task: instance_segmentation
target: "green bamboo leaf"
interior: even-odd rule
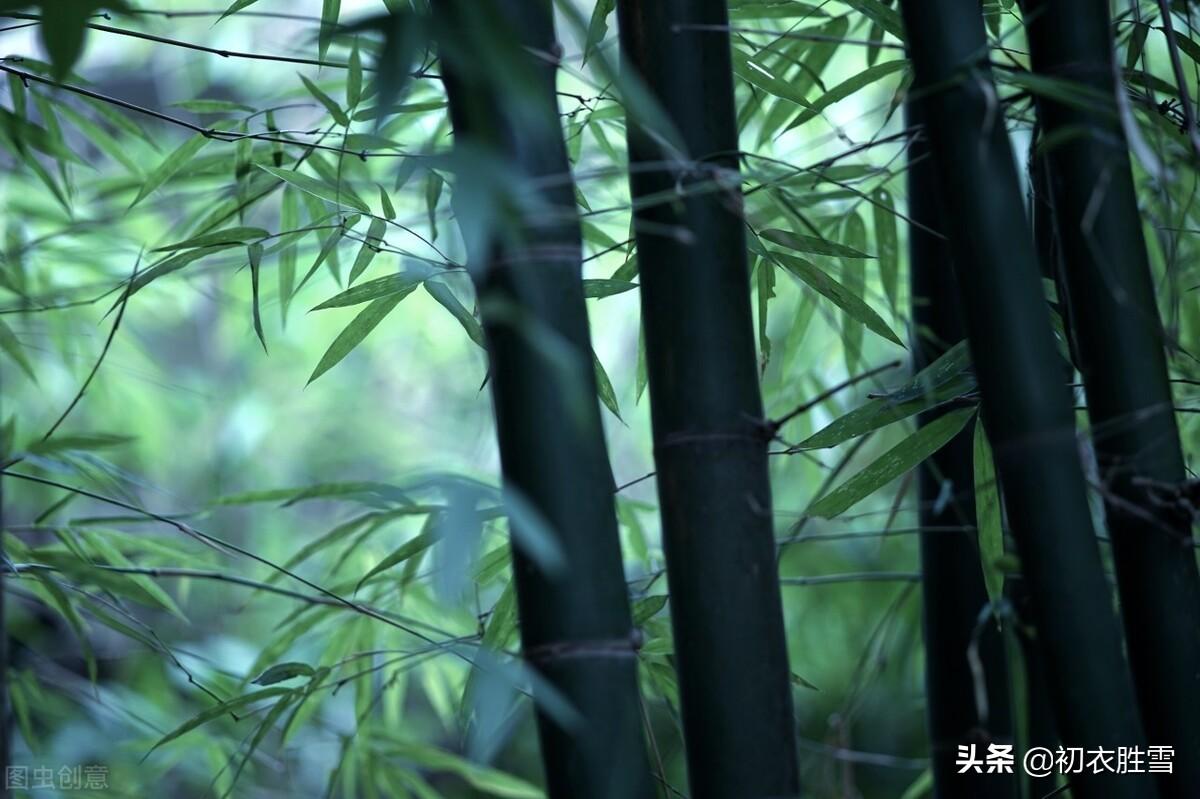
[[[277,721],[296,698],[295,695],[289,694],[282,697],[275,703],[259,725],[246,750],[240,759],[238,765],[221,798],[226,799],[232,792],[242,772],[266,736],[274,727]]]
[[[352,109],[356,107],[361,100],[363,76],[361,57],[358,39],[355,37],[348,62],[348,67],[346,89],[347,106]]]
[[[322,181],[294,171],[274,168],[258,164],[258,168],[272,175],[277,178],[294,186],[298,189],[331,203],[353,209],[369,216],[370,212],[369,207],[353,194],[330,185]]]
[[[789,129],[802,125],[816,117],[828,107],[845,99],[864,88],[896,72],[906,68],[908,63],[906,60],[894,60],[872,66],[832,88],[816,99],[789,124]]]
[[[373,577],[429,549],[437,541],[437,525],[427,525],[427,528],[388,555],[367,572],[359,581],[355,590],[357,591]]]
[[[14,333],[7,323],[0,319],[0,347],[21,369],[35,384],[37,380],[31,364],[26,355],[22,346]]]
[[[349,125],[349,118],[345,112],[336,101],[305,76],[301,75],[299,77],[311,95],[326,108],[339,126],[346,127]]]
[[[926,768],[905,790],[899,799],[921,799],[932,794],[934,783],[932,768]]]
[[[901,41],[905,40],[903,25],[899,13],[879,0],[843,0],[844,4],[858,11],[886,31]]]
[[[312,676],[315,672],[314,667],[302,662],[286,662],[270,667],[251,682],[256,685],[269,686],[290,679],[301,676]]]
[[[637,288],[637,283],[623,280],[609,279],[585,279],[583,282],[584,294],[586,298],[602,298],[617,295]]]
[[[270,687],[239,696],[221,703],[209,708],[168,733],[157,741],[145,755],[143,760],[160,747],[203,725],[224,715],[250,704],[273,697],[291,693],[293,689],[281,687]]]
[[[998,483],[990,445],[982,421],[977,419],[975,424],[973,458],[977,533],[981,563],[986,589],[994,611],[998,606],[1002,597],[1004,573],[1000,566],[1005,553]]]
[[[324,59],[338,26],[338,21],[340,12],[341,0],[323,0],[319,38],[319,58]]]
[[[258,242],[248,245],[248,258],[251,277],[252,299],[252,321],[255,332],[265,352],[268,351],[262,324],[260,308],[260,264],[263,252],[263,246]]]
[[[147,177],[134,200],[128,208],[132,208],[164,184],[199,153],[211,139],[202,134],[197,134],[186,141],[163,159],[161,163]]]
[[[862,354],[863,340],[863,326],[853,313],[843,311],[840,330],[844,357],[848,374],[855,374]],[[866,269],[862,259],[842,258],[842,272],[845,286],[848,292],[865,303],[866,283]],[[865,245],[866,236],[865,225],[857,212],[851,212],[844,220],[844,239],[852,249],[862,249]]]
[[[758,310],[758,328],[760,351],[760,370],[765,373],[771,353],[771,342],[767,334],[769,306],[769,300],[775,296],[776,275],[774,262],[768,258],[759,257],[754,273],[756,277],[756,295]]]
[[[773,74],[761,63],[753,57],[738,48],[734,48],[733,55],[734,72],[741,79],[770,94],[807,109],[811,105],[794,83],[778,75]]]
[[[798,445],[801,449],[816,449],[836,446],[866,433],[962,397],[976,389],[975,377],[967,370],[970,362],[967,345],[964,340],[916,375],[908,384],[874,399],[840,417]]]
[[[242,9],[247,7],[259,1],[257,0],[235,0],[222,14],[218,19],[218,22]]]
[[[947,413],[921,428],[845,482],[809,506],[805,515],[832,518],[842,513],[877,490],[916,466],[943,446],[960,431],[975,412],[975,408],[964,408]]]
[[[437,207],[441,196],[444,180],[436,171],[430,170],[426,183],[425,192],[427,211],[431,232],[431,240],[436,241],[438,236],[437,217]]]
[[[388,220],[394,220],[396,216],[396,212],[389,195],[383,186],[379,185],[379,189],[380,201],[384,217]]]
[[[843,244],[822,238],[776,229],[765,229],[760,234],[764,239],[797,252],[849,258],[865,259],[874,257],[865,253]]]
[[[194,262],[207,256],[239,245],[235,243],[228,243],[190,249],[180,252],[161,261],[145,271],[138,274],[132,282],[129,292],[130,296],[139,291],[155,279],[183,268]]]
[[[269,234],[265,229],[254,227],[233,227],[204,234],[176,243],[156,248],[151,252],[159,252],[226,244],[242,244],[266,238]]]
[[[365,238],[361,245],[348,278],[348,283],[352,284],[367,268],[375,257],[383,243],[383,238],[386,227],[386,221],[375,217],[371,222]]]
[[[593,350],[592,356],[599,398],[606,408],[620,420],[622,419],[619,408],[619,404],[613,386],[601,361]]]
[[[337,337],[325,353],[314,370],[307,383],[310,384],[338,363],[356,347],[409,292],[395,293],[375,300],[359,313],[355,318]]]
[[[804,259],[775,252],[770,255],[791,273],[843,310],[847,315],[861,323],[874,333],[902,347],[903,343],[878,314],[859,296],[817,267]]]
[[[193,99],[170,104],[175,107],[198,114],[231,114],[241,112],[253,112],[257,110],[250,106],[232,101],[211,99]]]
[[[86,434],[58,435],[46,440],[41,440],[33,442],[26,447],[25,451],[31,454],[42,455],[58,452],[71,451],[90,451],[123,445],[133,441],[133,437],[113,434],[90,433]]]
[[[890,306],[894,312],[897,307],[899,287],[899,250],[895,206],[890,192],[885,188],[881,187],[871,194],[876,202],[872,206],[876,246],[879,262],[880,279]]]
[[[1144,49],[1145,43],[1150,29],[1148,25],[1144,24],[1136,24],[1131,33],[1126,52],[1125,69],[1130,70],[1135,69]]]
[[[485,348],[484,336],[481,325],[475,317],[457,298],[450,287],[440,280],[429,280],[424,282],[424,288],[431,296],[457,319],[464,329],[471,340],[481,348]]]
[[[60,103],[56,103],[61,114],[67,118],[89,141],[110,158],[119,163],[133,176],[141,178],[141,167],[128,152],[129,148],[127,144],[119,142],[104,128],[72,107]]]
[[[288,312],[295,289],[297,249],[294,237],[288,237],[279,253],[278,274],[278,289],[282,324],[286,325]],[[280,232],[291,232],[299,225],[299,211],[295,192],[285,189],[282,194],[280,207],[279,228]]]
[[[368,281],[345,291],[314,307],[312,311],[351,306],[378,299],[396,295],[407,296],[425,277],[424,273],[409,271],[394,274]]]
[[[586,64],[587,59],[599,44],[604,40],[608,32],[608,19],[615,9],[615,0],[596,0],[588,25],[583,55],[583,64]]]
[[[633,603],[632,609],[633,622],[635,626],[639,626],[643,624],[662,610],[666,605],[669,597],[665,594],[661,594],[648,597],[638,600]]]
[[[452,753],[424,745],[392,739],[387,745],[388,751],[400,758],[436,771],[445,771],[456,775],[477,791],[504,799],[544,799],[545,795],[541,789],[521,779],[497,770],[474,763]]]

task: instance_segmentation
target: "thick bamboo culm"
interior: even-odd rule
[[[1087,398],[1087,407],[1110,535],[1131,665],[1147,736],[1152,743],[1174,746],[1177,752],[1200,752],[1200,583],[1189,516],[1178,493],[1187,478],[1174,411],[1162,330],[1125,139],[1118,112],[1112,35],[1106,5],[1089,0],[1026,0],[1022,3],[1034,69],[1044,77],[1072,83],[1072,93],[1087,102],[1060,102],[1049,96],[1037,97],[1037,109],[1047,142],[1043,154],[1061,252],[1062,287]],[[1200,796],[1200,758],[1179,758],[1171,775],[1161,778],[1163,795],[1177,799]]]
[[[1146,745],[1093,526],[1075,437],[1072,404],[1052,332],[1041,277],[1003,116],[995,113],[996,91],[988,63],[988,50],[980,6],[955,0],[900,0],[915,77],[913,91],[920,99],[946,213],[956,277],[981,394],[983,418],[991,439],[1008,518],[1031,595],[1039,635],[1045,647],[1047,680],[1063,745],[1090,748]],[[1152,776],[1144,774],[1081,774],[1070,777],[1075,796],[1087,799],[1151,799],[1158,794]]]
[[[489,230],[468,260],[477,289],[487,348],[505,488],[519,493],[551,531],[562,556],[561,569],[551,569],[514,541],[513,556],[523,655],[574,714],[573,722],[550,710],[550,697],[535,685],[540,739],[549,796],[558,799],[650,799],[655,793],[649,769],[636,675],[636,645],[620,551],[611,474],[598,406],[582,280],[581,232],[555,95],[557,64],[531,54],[557,53],[550,0],[437,0],[433,14],[442,45],[441,72],[446,85],[457,150],[465,158],[478,151],[508,168],[521,185],[507,187],[529,204]],[[460,224],[483,224],[458,205]],[[505,68],[478,56],[486,51],[496,56]]]
[[[758,381],[740,180],[727,12],[724,0],[619,0],[617,4],[623,64],[630,79],[642,82],[676,133],[682,153],[661,145],[676,138],[628,105],[628,137],[640,288],[655,455],[690,788],[693,799],[760,799],[798,795],[790,677],[777,570],[767,463],[767,431]]]

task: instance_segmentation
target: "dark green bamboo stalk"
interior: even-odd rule
[[[926,697],[935,799],[1013,797],[1014,775],[959,773],[958,746],[974,744],[983,752],[989,742],[1011,743],[1013,739],[1004,641],[999,628],[991,623],[979,624],[980,615],[988,602],[975,523],[973,432],[967,428],[943,447],[920,468],[919,481],[924,636],[926,652]],[[966,336],[959,310],[948,241],[928,231],[951,232],[944,222],[935,173],[917,102],[906,103],[906,128],[919,130],[908,147],[908,212],[910,220],[909,243],[915,371],[925,367]],[[985,681],[987,717],[981,716],[977,701],[975,679],[967,656],[978,631],[978,651]],[[959,527],[962,533],[924,531]],[[949,501],[945,501],[943,486],[949,485]]]
[[[514,540],[513,556],[523,652],[526,659],[577,715],[572,723],[553,711],[544,685],[534,689],[548,793],[557,799],[650,799],[654,794],[646,753],[636,676],[636,646],[620,552],[611,475],[597,401],[582,278],[580,225],[555,96],[557,47],[550,0],[493,0],[486,2],[435,1],[434,18],[460,165],[455,201],[483,317],[504,480],[539,516],[563,555],[563,568],[553,569]],[[472,212],[479,202],[494,203],[508,198],[508,216],[489,221]],[[479,176],[491,169],[508,181],[501,187]],[[489,189],[492,196],[472,196]]]
[[[1064,384],[1012,154],[990,69],[982,16],[978,4],[959,0],[900,0],[915,75],[914,89],[921,98],[951,238],[951,250],[987,427],[990,434],[1008,516],[1033,601],[1038,632],[1045,644],[1047,676],[1064,745],[1089,748],[1145,745],[1090,514],[1074,433],[1072,398]],[[1157,791],[1149,775],[1072,775],[1074,794],[1083,799],[1152,799]]]
[[[628,142],[655,453],[691,794],[695,799],[783,797],[798,793],[790,681],[773,537],[766,431],[757,373],[737,152],[738,146],[727,13],[723,0],[621,0],[617,3],[624,68],[646,86],[678,134],[685,158],[660,143],[673,137],[629,105]]]
[[[1132,668],[1148,737],[1153,744],[1173,745],[1177,752],[1200,752],[1200,586],[1189,516],[1178,496],[1186,475],[1174,412],[1161,326],[1128,154],[1115,100],[1113,45],[1107,6],[1098,0],[1025,0],[1024,13],[1034,69],[1044,76],[1070,82],[1078,102],[1066,103],[1039,96],[1038,109],[1047,137],[1059,137],[1044,150],[1062,254],[1063,282],[1078,350],[1100,479],[1105,487],[1105,504]],[[1174,773],[1163,780],[1164,796],[1200,797],[1200,759],[1177,756]]]

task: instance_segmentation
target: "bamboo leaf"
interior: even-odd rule
[[[535,786],[509,774],[471,762],[452,753],[419,744],[392,740],[387,749],[396,756],[433,770],[449,772],[461,778],[473,788],[486,794],[504,799],[544,799],[545,793]]]
[[[368,267],[375,257],[383,243],[383,237],[387,223],[383,219],[374,218],[371,222],[364,240],[361,245],[348,278],[348,283],[352,284]]]
[[[789,124],[789,129],[800,126],[816,117],[828,107],[845,99],[864,88],[896,72],[906,68],[908,62],[904,60],[894,60],[872,66],[832,88],[816,99]]]
[[[314,307],[312,311],[356,305],[374,300],[399,294],[404,297],[426,278],[423,274],[411,271],[394,274],[368,281],[345,291]]]
[[[384,217],[388,220],[394,220],[397,215],[389,195],[383,186],[379,185],[379,189],[380,201]]]
[[[843,310],[847,315],[866,326],[871,331],[900,346],[904,346],[898,336],[891,330],[880,316],[863,299],[813,264],[800,258],[779,253],[771,253],[772,257],[782,264],[787,270]]]
[[[754,86],[772,95],[808,109],[811,105],[794,83],[772,73],[756,59],[736,47],[733,52],[734,71],[737,76]]]
[[[164,184],[199,153],[210,140],[206,135],[198,134],[189,139],[165,157],[155,170],[148,175],[134,200],[128,207],[132,208]]]
[[[367,572],[359,581],[356,587],[356,591],[369,581],[375,576],[429,549],[437,541],[436,525],[432,525],[388,555]]]
[[[620,420],[621,416],[617,399],[614,388],[602,363],[593,350],[592,356],[599,398],[606,408]]]
[[[294,171],[275,168],[258,164],[258,168],[289,184],[293,185],[298,189],[331,203],[356,210],[363,214],[370,214],[370,208],[351,193],[341,190],[322,181]]]
[[[660,594],[640,599],[633,603],[632,610],[633,622],[635,626],[639,626],[643,624],[658,613],[666,606],[669,596],[665,594]]]
[[[895,206],[890,191],[881,187],[872,194],[876,202],[872,206],[876,246],[879,262],[880,279],[893,312],[897,309],[899,287],[899,250]]]
[[[37,380],[31,364],[26,355],[22,346],[14,333],[7,323],[0,319],[0,347],[21,369],[35,384]]]
[[[222,230],[204,234],[176,243],[156,248],[151,252],[160,252],[227,244],[241,244],[266,238],[269,234],[265,229],[254,227],[233,227]]]
[[[268,686],[300,676],[312,676],[315,672],[312,666],[302,662],[285,662],[273,666],[265,671],[252,681],[252,684]]]
[[[294,237],[289,237],[279,253],[278,272],[278,285],[281,319],[282,324],[286,325],[288,311],[295,291],[297,249]],[[285,189],[281,197],[279,229],[281,232],[294,230],[299,224],[299,215],[296,193]]]
[[[262,245],[256,242],[248,246],[248,255],[251,278],[252,298],[252,319],[254,330],[265,352],[268,352],[261,318],[260,305],[260,282],[259,278],[260,270],[260,264],[263,251]]]
[[[355,318],[337,337],[323,356],[307,382],[310,384],[338,363],[356,347],[409,292],[392,294],[375,300],[358,314]]]
[[[317,86],[311,80],[301,74],[299,77],[311,95],[322,105],[328,110],[335,122],[342,127],[348,127],[350,121],[346,113],[335,100]]]
[[[362,94],[362,82],[363,76],[361,58],[358,40],[355,37],[349,58],[346,86],[346,103],[352,109],[358,106]]]
[[[440,304],[455,317],[462,326],[471,340],[481,348],[485,348],[484,338],[482,328],[479,322],[474,316],[457,298],[450,287],[440,280],[426,280],[423,285],[426,291]]]
[[[219,22],[225,18],[259,1],[257,0],[235,0],[222,14],[217,21]]]
[[[858,259],[872,258],[872,256],[841,243],[817,237],[776,229],[766,229],[761,232],[762,238],[797,252]]]
[[[218,704],[193,717],[158,740],[144,756],[143,760],[160,747],[209,722],[245,706],[262,700],[281,695],[291,693],[292,689],[280,687],[270,687],[234,698]]]
[[[321,23],[319,34],[319,58],[324,59],[337,29],[340,12],[341,0],[323,0],[322,6]]]
[[[637,288],[637,283],[623,280],[609,279],[584,279],[583,284],[585,298],[602,298],[617,295]]]
[[[921,428],[845,482],[809,506],[805,515],[832,518],[842,513],[880,488],[919,464],[945,444],[960,431],[975,412],[975,408],[964,408],[947,413]]]
[[[974,376],[967,371],[970,362],[967,343],[962,341],[919,373],[905,386],[874,399],[840,417],[798,445],[801,449],[813,449],[833,447],[871,431],[959,398],[975,390],[976,386]]]
[[[981,563],[986,589],[995,612],[1002,597],[1004,574],[1001,565],[1005,553],[1003,536],[999,490],[991,449],[982,421],[977,419],[975,424],[973,456],[974,468],[974,483],[977,531]]]

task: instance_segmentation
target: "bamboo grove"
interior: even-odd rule
[[[163,7],[119,2],[7,2],[0,126],[5,231],[0,244],[0,796],[71,792],[235,796],[781,799],[785,797],[1184,799],[1200,796],[1200,579],[1196,556],[1200,390],[1200,118],[1200,10],[1165,0],[404,0]]]

